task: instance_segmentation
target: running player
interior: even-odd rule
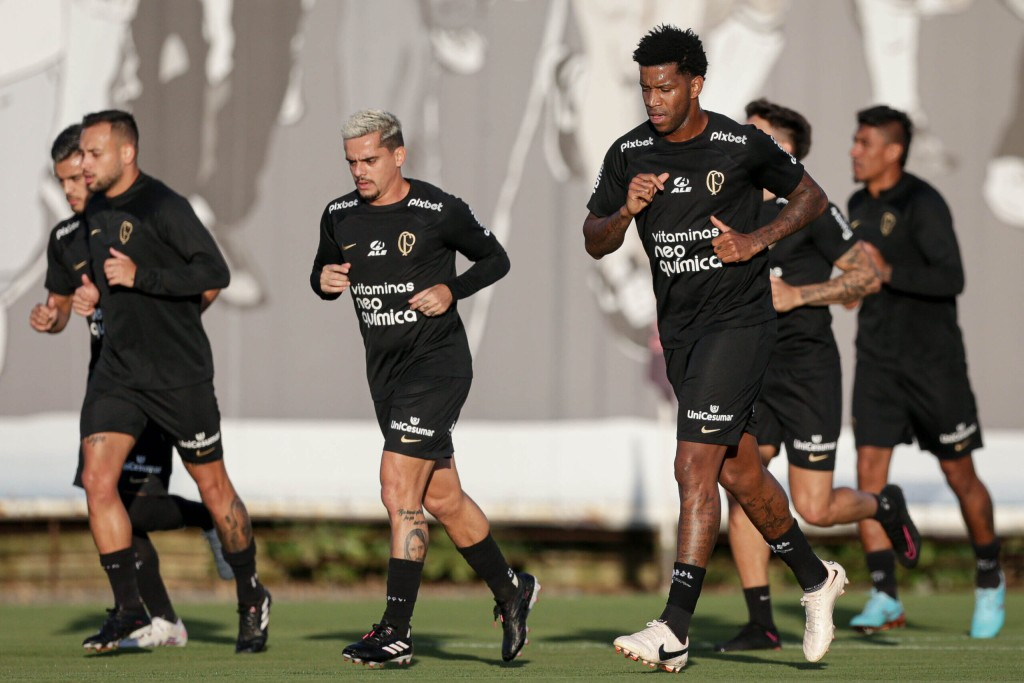
[[[138,132],[134,118],[124,111],[110,110],[86,116],[81,127],[82,171],[91,196],[86,208],[89,253],[88,264],[97,282],[83,274],[71,302],[75,312],[91,316],[102,301],[104,341],[83,402],[81,422],[84,466],[82,480],[86,491],[92,534],[114,591],[116,607],[93,640],[95,649],[111,649],[150,622],[141,601],[131,542],[131,521],[117,490],[118,479],[128,456],[148,424],[153,423],[172,438],[214,521],[235,579],[240,618],[236,652],[259,652],[266,646],[271,596],[257,579],[254,542],[248,514],[230,481],[223,460],[219,412],[212,383],[213,369],[211,349],[200,319],[205,291],[226,287],[230,274],[214,241],[184,199],[137,168]]]
[[[736,498],[763,537],[792,570],[805,593],[806,623],[803,652],[809,661],[818,661],[827,651],[834,636],[833,607],[847,580],[841,565],[819,561],[791,514],[785,491],[763,465],[749,423],[775,338],[775,318],[769,284],[767,246],[807,225],[825,210],[828,199],[800,163],[760,131],[699,107],[707,62],[700,39],[691,31],[662,24],[644,36],[634,54],[648,120],[616,140],[607,153],[588,206],[590,212],[583,226],[587,253],[598,259],[620,248],[633,218],[651,265],[662,346],[679,405],[674,470],[680,497],[678,550],[667,604],[661,616],[637,633],[615,639],[616,651],[670,671],[679,671],[688,660],[688,632],[720,523],[719,482]],[[789,201],[769,224],[755,229],[763,187]]]
[[[882,522],[894,544],[902,549],[908,542],[919,545],[919,535],[908,514],[901,490],[891,484],[879,496],[846,487],[833,488],[836,447],[841,425],[842,394],[839,353],[831,329],[831,317],[827,304],[855,302],[881,288],[878,276],[839,209],[831,203],[825,213],[801,231],[777,242],[769,253],[774,306],[778,314],[778,338],[755,409],[757,420],[752,429],[765,464],[777,455],[784,442],[788,458],[790,491],[795,509],[810,524],[826,527],[873,517]],[[719,652],[760,649],[779,649],[781,641],[773,620],[768,579],[769,549],[734,499],[730,497],[729,542],[739,574],[748,610],[748,623],[731,639],[714,647]],[[801,160],[811,151],[811,126],[800,113],[762,99],[746,105],[747,122],[773,137],[783,149]],[[787,202],[766,191],[757,223],[764,225],[776,217]],[[833,265],[844,272],[830,281]]]
[[[977,639],[997,636],[1004,622],[1005,579],[999,564],[1000,541],[995,533],[992,498],[975,471],[972,453],[983,445],[974,396],[969,382],[965,350],[957,318],[956,298],[964,288],[963,268],[949,208],[935,187],[904,170],[914,130],[907,114],[883,105],[859,111],[851,153],[854,180],[865,185],[849,199],[849,217],[858,237],[876,248],[872,252],[884,286],[878,294],[864,299],[858,318],[857,359],[853,397],[854,432],[858,455],[858,486],[865,491],[880,491],[886,483],[894,446],[916,439],[920,447],[936,456],[948,484],[957,498],[976,557],[976,599],[970,634]],[[896,591],[895,559],[905,559],[895,554],[886,535],[875,522],[860,522],[860,534],[873,584],[872,594],[862,613],[853,618],[850,626],[867,633],[902,625],[906,619]]]
[[[146,532],[186,527],[199,527],[211,548],[218,571],[223,578],[232,579],[230,567],[224,561],[219,540],[209,513],[202,504],[169,494],[168,489],[172,465],[172,446],[154,426],[147,426],[124,466],[118,482],[118,490],[132,522],[132,547],[135,554],[141,596],[151,618],[151,625],[121,642],[120,647],[185,646],[188,632],[174,610],[159,572],[159,558]],[[29,323],[37,332],[55,334],[61,332],[70,318],[72,298],[77,282],[88,261],[88,248],[81,225],[85,206],[90,196],[81,170],[82,154],[79,145],[81,125],[75,124],[60,132],[51,149],[54,171],[74,215],[58,224],[51,232],[47,251],[48,265],[45,285],[48,291],[47,302],[33,307]],[[91,341],[90,373],[96,362],[102,343],[102,312],[98,308],[88,321]],[[74,481],[75,486],[81,487],[82,457],[79,448],[79,461]],[[89,650],[97,644],[91,635],[83,644]],[[215,289],[203,296],[210,301],[218,294]]]
[[[382,497],[391,524],[391,554],[388,566],[386,607],[382,618],[362,639],[343,649],[345,660],[374,666],[409,663],[413,652],[411,622],[428,543],[428,529],[424,508],[443,525],[459,552],[495,595],[494,615],[503,625],[502,660],[512,661],[527,643],[527,620],[541,586],[531,574],[511,570],[491,535],[487,517],[462,488],[454,456],[452,433],[471,386],[472,361],[457,302],[494,283],[509,271],[509,259],[493,234],[479,223],[466,203],[432,185],[401,175],[406,156],[400,121],[392,114],[378,110],[363,110],[351,116],[342,128],[346,158],[357,190],[329,202],[321,217],[319,245],[310,277],[311,288],[323,299],[333,300],[349,289],[366,350],[367,379],[384,441],[380,474]],[[456,276],[456,252],[470,259],[474,265]]]

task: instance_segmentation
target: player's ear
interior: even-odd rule
[[[130,165],[136,161],[137,151],[136,147],[134,145],[127,143],[121,144],[120,152],[122,163],[126,165]]]
[[[403,146],[399,146],[401,147],[396,148],[394,155],[397,167],[401,167],[403,165],[406,158],[406,150]]]
[[[704,83],[704,76],[694,76],[690,82],[690,98],[693,99],[697,98],[701,94]]]

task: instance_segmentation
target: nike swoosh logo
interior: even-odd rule
[[[74,270],[79,270],[84,267],[87,263],[87,261],[82,261],[74,265]]]
[[[90,232],[90,236],[93,235],[99,234],[101,231],[101,229],[94,229]]]
[[[807,457],[810,462],[818,462],[826,459],[830,456],[827,454],[820,454],[818,455],[811,455]]]
[[[351,243],[353,244],[343,245],[342,250],[347,250],[357,246],[358,243]]]
[[[960,452],[964,450],[970,443],[971,439],[969,438],[954,445],[954,449],[956,452]]]
[[[138,478],[130,477],[129,479],[130,483],[134,484],[138,484],[145,483],[148,479],[148,477]]]
[[[212,453],[215,449],[215,447],[210,448],[203,451],[197,451],[196,454],[197,457],[203,457]]]
[[[659,658],[662,662],[685,654],[688,652],[688,647],[683,647],[681,650],[670,652],[665,651],[664,645],[660,645],[658,652]]]
[[[701,433],[705,434],[709,434],[721,431],[721,428],[711,429],[707,429],[706,426],[702,426],[701,431]]]
[[[403,435],[400,440],[403,443],[415,443],[420,442],[423,440],[421,439],[411,439],[404,435]]]

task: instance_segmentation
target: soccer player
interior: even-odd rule
[[[451,435],[471,386],[472,361],[457,302],[496,282],[509,271],[509,258],[492,233],[477,221],[466,202],[428,183],[402,175],[406,154],[400,122],[393,114],[377,109],[355,112],[342,127],[345,155],[357,189],[328,203],[321,217],[319,245],[310,277],[311,288],[324,300],[333,300],[350,290],[365,347],[367,378],[384,442],[380,471],[381,493],[391,526],[391,553],[388,565],[386,607],[382,618],[362,639],[343,649],[345,660],[374,666],[409,663],[413,652],[411,622],[428,544],[428,528],[424,508],[442,524],[458,550],[495,595],[494,616],[503,626],[502,660],[512,661],[527,643],[527,620],[541,586],[531,574],[511,570],[492,536],[486,516],[461,487]],[[465,272],[456,275],[456,252],[474,262]]]
[[[976,557],[976,603],[970,631],[972,638],[996,637],[1004,622],[1005,579],[999,565],[1000,542],[995,533],[992,498],[975,471],[972,453],[983,445],[975,401],[968,378],[965,348],[957,319],[956,297],[963,291],[964,275],[950,210],[939,192],[924,180],[904,171],[914,129],[906,113],[882,105],[859,111],[851,151],[853,178],[864,185],[849,199],[849,217],[858,237],[869,244],[884,287],[878,294],[865,298],[859,312],[856,342],[857,360],[853,398],[854,432],[858,456],[858,487],[868,491],[880,491],[886,484],[894,446],[916,439],[920,447],[936,456],[942,472],[957,499]],[[865,609],[850,622],[855,629],[868,633],[904,625],[904,609],[898,598],[895,574],[895,554],[885,533],[875,522],[861,521],[859,532],[874,586]]]
[[[808,661],[818,661],[827,651],[833,638],[832,609],[847,580],[840,564],[819,561],[790,512],[786,492],[764,467],[749,423],[775,338],[775,322],[767,266],[767,246],[805,226],[824,211],[828,199],[800,163],[760,131],[701,108],[699,98],[708,64],[701,41],[693,32],[662,24],[643,36],[633,55],[648,119],[615,141],[608,151],[591,198],[583,228],[586,250],[595,259],[619,249],[634,218],[651,266],[658,312],[658,325],[670,379],[679,403],[674,471],[680,497],[677,557],[665,610],[642,631],[615,639],[615,648],[630,658],[676,672],[687,663],[690,625],[720,523],[719,482],[732,494],[773,550],[791,567],[805,592],[806,626],[803,651]],[[763,188],[789,201],[772,222],[755,229]]]
[[[152,422],[171,437],[217,527],[226,560],[234,573],[240,618],[236,652],[259,652],[266,647],[272,596],[257,579],[254,541],[248,514],[232,484],[224,464],[219,412],[212,382],[212,353],[200,319],[204,291],[226,287],[229,271],[215,243],[184,198],[139,170],[137,161],[139,136],[134,117],[123,111],[109,110],[87,115],[81,126],[82,172],[92,197],[85,208],[90,265],[96,285],[84,274],[71,302],[78,314],[91,315],[102,302],[105,338],[84,399],[81,420],[84,466],[82,478],[87,497],[91,531],[114,591],[116,606],[94,639],[98,650],[112,647],[149,622],[141,601],[132,550],[130,518],[117,492],[117,481],[128,456],[147,424]]]
[[[755,409],[757,419],[751,430],[758,442],[762,459],[767,465],[785,443],[789,464],[789,484],[794,507],[807,523],[825,527],[872,518],[881,521],[894,545],[916,560],[919,535],[908,513],[900,488],[889,484],[879,496],[846,487],[833,488],[836,447],[841,425],[842,401],[840,361],[827,304],[855,302],[878,291],[881,283],[868,255],[853,238],[854,234],[838,208],[831,203],[826,211],[801,231],[777,242],[768,254],[774,306],[778,314],[778,337]],[[729,543],[739,573],[748,610],[748,622],[734,638],[715,646],[717,652],[778,648],[782,645],[772,614],[768,576],[769,549],[737,503],[730,496]],[[772,136],[784,150],[801,160],[811,151],[811,126],[800,113],[762,99],[746,105],[748,123]],[[766,191],[757,223],[768,224],[788,202]],[[834,265],[843,273],[829,280]],[[906,544],[913,543],[915,550],[907,553]]]
[[[132,523],[132,545],[135,555],[141,596],[151,618],[151,624],[120,643],[120,647],[185,646],[188,632],[174,610],[159,572],[159,558],[148,536],[149,531],[180,528],[184,526],[199,527],[212,550],[218,571],[223,578],[232,578],[230,567],[225,562],[210,514],[203,505],[168,493],[172,462],[172,446],[157,428],[149,425],[126,460],[117,487]],[[64,329],[70,317],[72,296],[78,279],[88,263],[88,247],[82,226],[82,214],[90,196],[81,170],[82,154],[79,145],[81,126],[76,124],[61,131],[50,149],[56,175],[74,216],[59,223],[51,232],[47,251],[48,265],[45,285],[48,291],[47,303],[37,304],[30,313],[30,326],[38,332],[56,334]],[[103,329],[101,309],[97,309],[89,321],[91,343],[90,372],[97,360],[102,343]],[[81,487],[82,462],[81,449],[74,484]],[[82,645],[92,650],[98,642],[90,636]],[[204,293],[204,301],[212,301],[218,291]]]

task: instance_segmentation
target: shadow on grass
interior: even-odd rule
[[[462,651],[453,650],[445,646],[446,640],[460,640],[463,636],[458,635],[445,637],[429,631],[418,631],[413,634],[414,657],[412,661],[413,666],[419,656],[448,661],[457,661],[474,662],[511,669],[522,668],[528,664],[528,649],[524,650],[527,661],[520,658],[508,663],[501,661],[497,641],[495,645],[494,657],[484,657]],[[302,639],[313,641],[330,641],[338,644],[339,651],[349,644],[359,641],[366,634],[361,631],[335,631],[305,635]],[[551,641],[548,637],[544,641]]]
[[[224,633],[224,626],[222,622],[191,618],[185,624],[190,641],[217,644],[235,644],[235,636]],[[98,613],[80,615],[66,622],[52,633],[56,636],[64,636],[76,634],[81,634],[83,638],[95,632],[102,624],[105,617]],[[138,651],[137,649],[127,650],[117,650],[123,652]]]

